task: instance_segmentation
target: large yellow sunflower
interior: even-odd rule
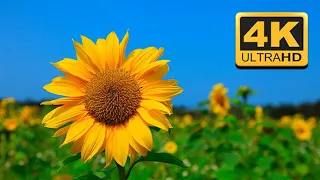
[[[52,82],[43,87],[47,91],[64,97],[55,100],[42,102],[43,105],[61,105],[47,114],[43,119],[46,128],[60,128],[53,136],[58,136],[67,135],[61,146],[73,142],[70,152],[75,153],[81,153],[81,158],[83,162],[90,160],[94,155],[105,150],[107,168],[114,158],[119,165],[124,166],[129,155],[131,162],[132,162],[136,154],[146,155],[153,147],[153,139],[149,126],[155,126],[167,131],[167,129],[172,127],[165,114],[172,114],[172,105],[170,99],[184,91],[177,84],[177,80],[162,80],[163,76],[167,73],[169,69],[168,64],[169,60],[157,60],[164,52],[163,48],[158,49],[154,47],[150,47],[143,49],[136,49],[125,58],[125,51],[128,40],[128,31],[120,43],[116,34],[112,32],[104,39],[98,39],[96,44],[86,37],[82,36],[82,45],[74,41],[77,60],[66,58],[56,63],[52,63],[58,70],[62,71],[65,75],[53,79]]]
[[[212,110],[215,114],[217,114],[222,117],[223,117],[227,115],[230,108],[230,105],[229,100],[227,96],[228,89],[224,87],[222,83],[221,83],[214,85],[211,92],[210,93],[209,97],[210,101],[210,106]]]

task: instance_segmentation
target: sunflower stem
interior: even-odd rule
[[[116,163],[118,171],[119,180],[126,180],[127,179],[126,176],[125,172],[125,168],[120,165],[117,163]]]
[[[130,175],[131,171],[135,165],[139,162],[140,162],[140,160],[136,160],[138,161],[133,162],[128,171],[126,175],[126,179],[128,179]]]
[[[0,152],[1,156],[0,156],[1,158],[0,163],[2,168],[0,168],[0,179],[5,179],[5,171],[4,167],[5,169],[6,153],[6,139],[5,134],[1,133],[0,134],[0,144],[1,154]]]

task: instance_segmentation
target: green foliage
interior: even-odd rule
[[[154,149],[145,156],[137,155],[132,167],[129,162],[129,157],[125,168],[126,172],[130,171],[129,179],[155,179],[164,180],[168,178],[175,179],[208,179],[227,180],[250,179],[284,180],[297,179],[317,179],[320,175],[319,168],[320,157],[319,153],[320,147],[320,126],[315,127],[312,131],[312,139],[308,141],[301,141],[296,138],[291,126],[279,128],[278,120],[265,115],[260,121],[255,120],[254,126],[249,126],[249,121],[255,117],[255,107],[238,99],[232,99],[229,101],[240,110],[243,117],[234,114],[221,118],[214,116],[206,109],[202,109],[197,118],[194,118],[191,125],[180,126],[182,122],[176,122],[170,117],[174,129],[169,129],[169,133],[154,127],[150,127],[153,135]],[[69,152],[70,144],[59,148],[65,137],[53,138],[54,130],[45,128],[39,123],[33,125],[21,123],[16,130],[11,132],[4,130],[3,123],[0,123],[0,132],[1,136],[0,147],[0,179],[50,179],[62,175],[70,175],[75,180],[94,179],[118,179],[117,167],[113,161],[110,168],[105,168],[105,155],[103,151],[86,163],[82,163],[80,154],[73,155]],[[165,152],[165,145],[169,141],[176,142],[178,149],[173,155]],[[54,107],[46,106],[38,114],[39,120]],[[208,105],[208,101],[200,102],[198,106],[202,108]],[[21,107],[11,105],[9,108],[20,112]],[[214,126],[222,122],[224,125]]]
[[[65,166],[71,163],[80,159],[81,158],[81,154],[79,153],[76,155],[67,157],[65,160],[63,160],[62,164],[58,170],[58,171]]]
[[[149,162],[161,162],[176,165],[185,168],[187,167],[183,162],[172,155],[168,153],[162,153],[148,152],[147,156],[143,156],[137,161],[142,162],[146,161]]]

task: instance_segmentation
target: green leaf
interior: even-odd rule
[[[171,134],[172,128],[169,128],[168,131],[169,134]]]
[[[200,129],[195,132],[190,136],[189,141],[192,141],[198,139],[202,136],[203,129],[202,128]]]
[[[296,166],[296,168],[297,172],[303,176],[307,175],[309,171],[309,169],[307,165],[305,164],[300,164]]]
[[[237,122],[237,117],[230,115],[228,116],[227,116],[221,121],[226,122],[228,122],[233,124]]]
[[[250,105],[247,105],[243,106],[243,108],[244,112],[250,116],[254,114],[255,113],[255,109],[254,106]]]
[[[188,167],[180,160],[174,156],[168,153],[162,153],[148,152],[149,153],[145,156],[143,156],[137,161],[141,162],[144,161],[161,162],[175,165],[179,166],[183,168],[184,168]]]
[[[230,99],[231,104],[238,105],[240,106],[242,104],[241,100],[237,99]]]
[[[205,109],[206,110],[202,110],[201,113],[204,117],[205,116],[209,114],[209,111]]]
[[[287,128],[285,129],[280,129],[279,131],[279,135],[283,137],[283,139],[292,139],[292,133],[291,129]]]
[[[75,180],[100,180],[102,179],[92,173],[90,173],[76,178],[73,179]]]
[[[223,163],[225,168],[229,168],[232,169],[239,163],[240,159],[240,155],[238,153],[234,152],[230,153],[225,153],[222,157]]]
[[[269,128],[273,128],[274,126],[274,124],[270,122],[266,121],[260,121],[262,122],[257,122],[256,124],[257,126],[261,126]]]
[[[237,179],[237,175],[235,171],[233,170],[223,169],[221,169],[217,171],[216,174],[216,178],[219,180],[232,180]]]
[[[290,180],[290,178],[284,175],[279,172],[275,171],[271,171],[270,173],[271,173],[268,179],[269,180]]]
[[[263,136],[260,140],[259,143],[262,145],[269,147],[271,145],[272,141],[273,141],[271,137],[267,136]]]
[[[63,160],[62,164],[57,171],[59,171],[64,167],[69,164],[74,162],[80,159],[81,158],[81,154],[79,153],[76,155],[67,157],[67,158]]]
[[[150,129],[154,131],[159,132],[160,130],[160,128],[154,126],[150,126]]]
[[[245,141],[241,133],[235,132],[236,133],[232,133],[227,136],[227,139],[233,143],[240,144],[245,143]]]
[[[198,103],[198,107],[202,107],[207,105],[211,102],[209,100],[206,100],[202,101]]]
[[[110,180],[110,176],[112,172],[116,167],[112,167],[114,168],[109,168],[102,170],[98,171],[101,172],[103,172],[105,176],[104,175],[104,179]]]
[[[257,163],[260,168],[266,170],[270,169],[274,160],[274,158],[272,157],[261,157],[259,158]]]

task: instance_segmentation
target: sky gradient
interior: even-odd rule
[[[237,88],[243,84],[261,92],[250,100],[254,104],[268,104],[313,102],[320,98],[320,80],[318,52],[318,44],[320,40],[318,19],[320,18],[315,5],[316,1],[304,1],[290,0],[269,2],[252,0],[246,1],[212,1],[208,0],[188,1],[143,1],[139,0],[135,1],[64,1],[60,0],[52,1],[18,1],[0,0],[0,7],[0,75],[1,79],[0,92],[0,97],[6,97],[11,96],[19,100],[31,99],[38,100],[46,98],[55,98],[56,96],[45,91],[42,87],[51,81],[51,79],[61,74],[48,62],[56,62],[66,57],[75,58],[75,53],[72,43],[72,38],[80,42],[80,35],[84,35],[94,40],[98,38],[105,38],[111,31],[115,31],[121,39],[129,28],[130,36],[127,52],[137,48],[144,48],[149,46],[164,47],[165,53],[161,59],[170,59],[170,71],[165,79],[178,79],[180,86],[184,88],[184,92],[172,100],[174,104],[193,107],[200,101],[206,99],[213,85],[222,82],[229,90],[228,96],[233,97]],[[238,70],[235,65],[235,16],[237,12],[253,12],[263,11],[293,11],[306,12],[309,17],[309,68],[302,70]]]

